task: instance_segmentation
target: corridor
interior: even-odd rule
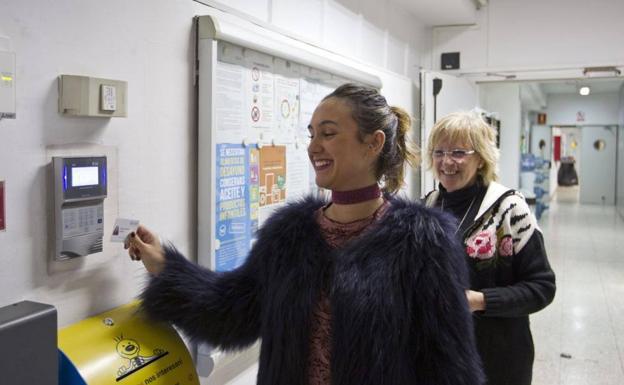
[[[557,275],[557,292],[554,302],[544,310],[531,316],[532,329],[536,346],[536,354],[533,385],[624,385],[624,221],[613,206],[585,205],[570,202],[566,197],[557,201],[553,201],[539,223],[544,233],[547,250],[553,268]]]

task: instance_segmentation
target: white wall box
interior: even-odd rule
[[[110,117],[127,117],[127,82],[118,80],[106,79],[74,75],[60,75],[58,84],[59,88],[59,113],[65,116]]]

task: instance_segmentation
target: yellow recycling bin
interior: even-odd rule
[[[138,312],[138,302],[134,302],[84,320],[59,330],[59,385],[199,385],[196,370],[186,346],[176,331],[168,324],[151,321]]]

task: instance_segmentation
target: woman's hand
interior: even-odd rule
[[[470,290],[466,290],[466,296],[468,301],[469,307],[471,312],[477,311],[481,311],[485,310],[485,300],[484,295],[482,292]]]
[[[158,237],[141,224],[134,233],[133,231],[126,239],[123,248],[128,249],[128,253],[132,260],[142,261],[149,273],[156,275],[160,273],[164,269],[165,261],[164,251]]]

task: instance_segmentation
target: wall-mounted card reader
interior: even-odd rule
[[[83,256],[103,251],[104,207],[103,203],[107,195],[107,176],[106,157],[53,157],[55,224],[56,230],[54,259],[61,260]]]

